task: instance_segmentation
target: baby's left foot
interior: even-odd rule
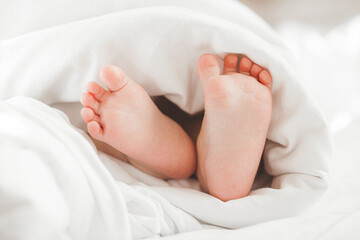
[[[224,201],[244,197],[249,193],[260,162],[271,117],[272,107],[272,97],[271,90],[272,80],[269,72],[245,57],[241,58],[239,65],[239,71],[237,71],[237,64],[239,60],[236,55],[227,55],[224,60],[223,74],[221,74],[219,62],[215,56],[207,54],[200,57],[198,64],[198,72],[204,97],[205,113],[200,133],[197,141],[198,159],[197,175],[204,189],[208,190],[210,194]]]
[[[92,137],[109,145],[128,156],[129,162],[141,170],[154,175],[165,178],[187,178],[194,172],[196,163],[196,156],[194,144],[190,138],[179,125],[160,111],[143,88],[125,74],[123,70],[115,66],[107,66],[102,69],[101,78],[110,91],[103,90],[96,82],[90,82],[87,87],[88,92],[83,94],[81,102],[84,107],[81,112],[82,118],[87,124],[88,131]]]

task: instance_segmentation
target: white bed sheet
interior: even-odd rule
[[[304,84],[317,100],[324,110],[330,121],[334,134],[336,159],[333,164],[329,190],[318,204],[308,211],[297,217],[273,221],[235,230],[204,230],[176,235],[168,238],[173,239],[237,239],[242,238],[261,239],[265,238],[284,239],[306,239],[310,238],[317,239],[360,239],[360,231],[358,227],[360,223],[360,193],[356,190],[360,188],[360,178],[358,172],[360,168],[360,152],[357,146],[360,138],[360,122],[357,105],[351,105],[352,101],[358,99],[357,90],[359,90],[360,79],[359,68],[350,68],[345,79],[348,92],[347,98],[338,99],[344,94],[339,94],[335,76],[343,74],[343,68],[338,70],[332,66],[333,72],[325,78],[321,78],[323,71],[330,68],[330,60],[319,69],[310,66],[317,66],[320,60],[337,59],[339,51],[343,52],[342,59],[359,65],[359,53],[356,57],[356,48],[345,49],[334,43],[335,49],[330,48],[331,52],[326,52],[329,48],[319,52],[314,52],[308,39],[315,36],[324,43],[330,41],[330,35],[318,35],[316,30],[298,21],[290,25],[286,24],[278,26],[277,30],[289,44],[289,48],[296,53],[299,61],[306,59],[306,64],[299,64],[299,68],[307,80]],[[1,38],[13,37],[18,34],[46,27],[46,20],[40,24],[29,24],[22,29],[14,29],[10,23],[2,29],[12,29],[2,32]],[[324,93],[322,86],[327,82],[329,76],[333,76],[332,80],[333,86],[328,92],[338,94],[335,101],[332,94]],[[340,29],[334,29],[331,34],[339,39],[347,35]],[[359,31],[354,30],[345,32],[353,39],[359,36]],[[300,35],[301,37],[295,46],[292,40]],[[346,26],[354,25],[354,21],[345,23]],[[24,14],[30,14],[24,10]],[[87,16],[78,16],[82,18]]]
[[[203,230],[194,232],[190,232],[168,237],[164,239],[215,239],[252,239],[256,240],[269,239],[283,240],[290,239],[294,239],[298,240],[307,239],[332,240],[343,239],[355,240],[360,239],[360,178],[359,174],[360,166],[360,150],[359,146],[360,132],[360,118],[356,118],[353,122],[336,134],[334,134],[335,143],[335,158],[332,169],[328,192],[323,197],[317,204],[306,212],[296,217],[277,220],[259,224],[235,230]]]

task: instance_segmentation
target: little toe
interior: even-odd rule
[[[223,73],[224,75],[227,74],[236,73],[237,68],[238,58],[236,55],[232,54],[229,54],[225,56],[224,61]]]
[[[253,63],[252,62],[249,58],[245,57],[242,57],[239,64],[239,71],[240,73],[244,73],[250,75],[250,71]]]
[[[99,103],[94,97],[94,96],[89,93],[83,93],[80,100],[81,104],[85,107],[91,108],[97,115],[99,111]]]
[[[114,92],[119,90],[126,86],[126,85],[130,79],[129,78],[122,69],[116,66],[112,65],[109,65],[102,68],[100,75],[101,80],[102,80],[106,85],[111,92]]]
[[[259,74],[259,79],[260,83],[261,83],[270,89],[272,88],[272,78],[270,74],[267,70],[262,70]]]
[[[81,116],[83,120],[87,123],[92,122],[90,121],[95,121],[99,122],[100,121],[100,117],[99,116],[95,114],[93,110],[89,108],[82,108],[81,111]]]
[[[198,63],[198,73],[200,81],[200,82],[204,83],[204,81],[212,79],[216,77],[220,76],[220,70],[221,72],[220,65],[218,60],[215,55],[209,54],[204,54],[199,58]]]
[[[90,135],[91,136],[96,139],[101,141],[102,139],[103,141],[104,131],[100,125],[97,121],[92,121],[87,124],[87,128]]]
[[[258,65],[254,63],[251,68],[250,71],[250,75],[255,78],[258,78],[261,71],[263,70],[262,67],[261,67]]]
[[[88,82],[86,86],[86,90],[94,96],[96,100],[101,101],[105,98],[108,93],[107,91],[100,86],[95,82]]]

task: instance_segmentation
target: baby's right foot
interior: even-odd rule
[[[221,74],[218,59],[212,55],[206,54],[200,57],[198,65],[198,72],[204,97],[205,113],[200,133],[197,141],[198,157],[198,166],[197,175],[204,189],[214,196],[225,201],[246,196],[249,192],[253,183],[259,164],[263,150],[271,117],[272,107],[272,95],[271,90],[272,80],[269,72],[245,57],[239,61],[239,73],[237,69],[238,57],[234,55],[227,55],[224,60],[224,73]]]
[[[81,102],[84,107],[81,112],[82,118],[87,124],[88,132],[93,138],[106,143],[121,152],[127,155],[129,160],[134,166],[158,176],[169,178],[187,178],[195,171],[196,161],[196,157],[195,148],[193,142],[180,126],[172,120],[160,112],[147,93],[142,87],[132,80],[119,68],[115,66],[107,66],[102,69],[101,78],[110,91],[103,90],[96,82],[90,82],[87,87],[88,92],[83,94]]]

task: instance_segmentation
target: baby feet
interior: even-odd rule
[[[197,175],[202,187],[212,195],[224,201],[240,198],[248,195],[254,180],[261,158],[272,113],[272,96],[271,91],[272,79],[269,72],[246,57],[241,58],[237,72],[237,67],[239,59],[236,55],[227,55],[224,60],[223,74],[221,74],[220,66],[216,56],[206,54],[200,57],[198,64],[198,72],[204,97],[205,109],[204,117],[199,135],[197,139]],[[113,66],[105,66],[102,71],[100,77],[109,90],[107,91],[94,82],[90,82],[87,87],[87,93],[83,94],[81,102],[84,107],[81,112],[82,118],[87,124],[88,132],[93,138],[106,143],[128,156],[128,160],[139,169],[161,177],[172,178],[187,178],[194,172],[196,164],[196,154],[194,145],[189,137],[178,124],[166,116],[158,109],[144,89],[126,75],[120,68]]]
[[[81,115],[83,119],[87,124],[87,128],[89,133],[93,138],[106,143],[128,156],[128,160],[135,166],[148,172],[168,178],[187,178],[195,171],[196,159],[194,145],[189,137],[178,124],[166,116],[158,109],[144,89],[130,78],[119,68],[115,66],[105,66],[101,72],[100,77],[109,90],[107,91],[94,82],[89,82],[86,89],[88,91],[82,95],[81,102],[84,107],[81,111]]]
[[[224,60],[223,74],[221,74],[220,66],[216,56],[205,54],[200,57],[198,64],[198,73],[204,97],[205,113],[200,133],[197,140],[198,162],[197,175],[202,186],[206,190],[212,195],[224,201],[243,197],[248,195],[254,180],[260,161],[270,122],[272,110],[272,96],[271,91],[272,79],[268,71],[256,64],[246,57],[241,58],[238,72],[237,67],[239,59],[236,55],[227,55]]]

